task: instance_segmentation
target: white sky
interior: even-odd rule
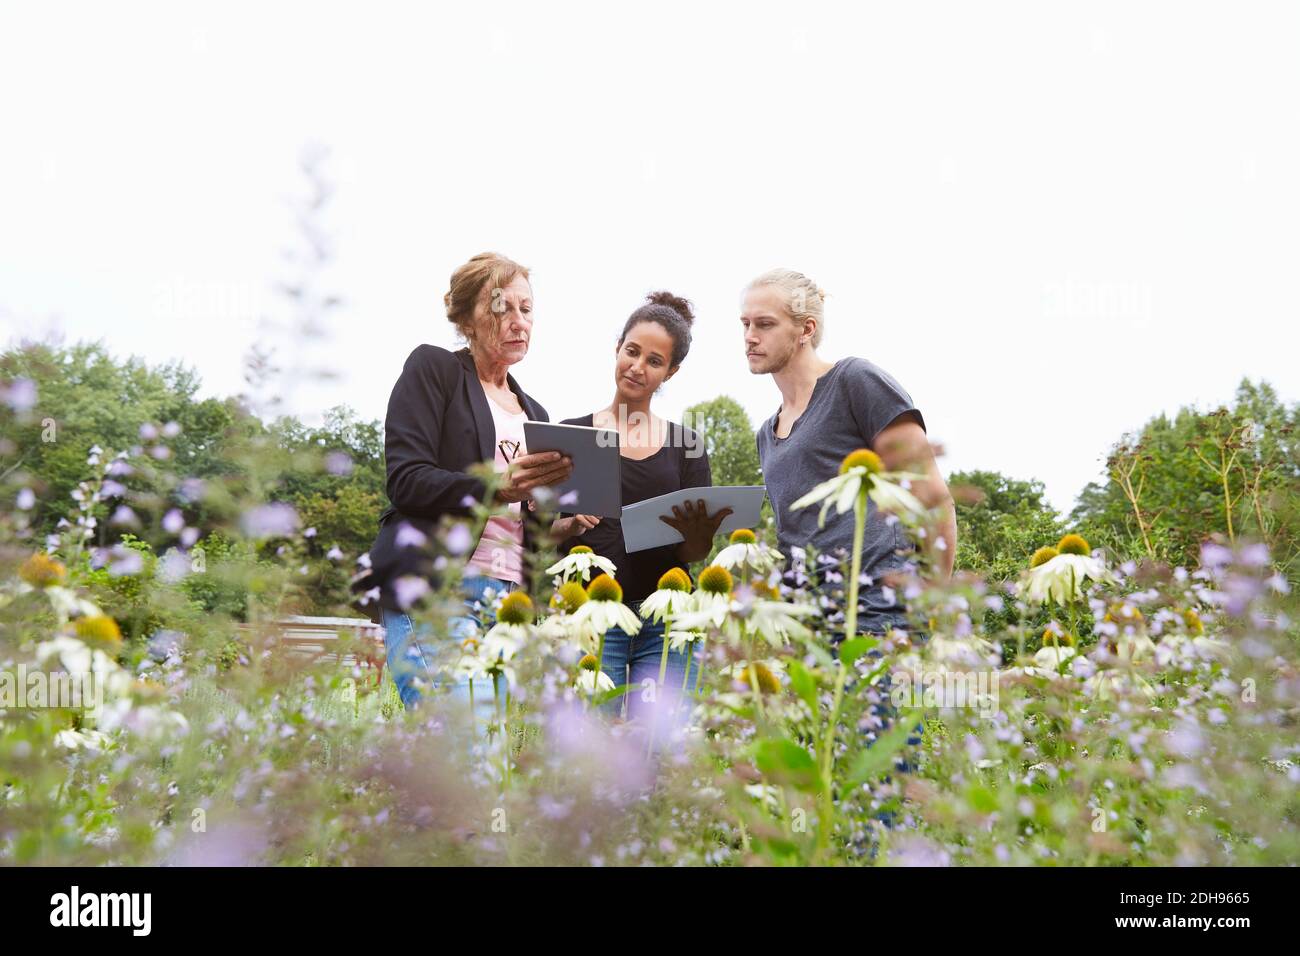
[[[1289,402],[1299,399],[1300,282],[1300,5],[1292,3],[698,3],[360,4],[0,3],[0,334],[103,338],[117,354],[188,361],[202,373],[205,395],[241,392],[241,355],[259,338],[258,313],[280,308],[268,291],[293,230],[285,199],[302,188],[295,161],[306,142],[328,144],[337,194],[327,221],[338,253],[328,283],[348,300],[313,356],[344,373],[341,380],[295,392],[293,409],[308,418],[338,402],[380,419],[401,363],[417,343],[454,344],[440,305],[451,269],[479,250],[499,250],[533,268],[538,319],[532,351],[516,375],[556,419],[589,412],[612,397],[612,352],[622,322],[648,290],[666,287],[695,301],[699,317],[692,354],[656,406],[664,416],[722,392],[740,399],[756,422],[780,404],[774,384],[747,372],[737,319],[740,288],[776,264],[805,271],[831,293],[823,356],[865,355],[907,387],[946,450],[945,469],[984,468],[1045,480],[1051,501],[1063,510],[1100,470],[1108,444],[1158,411],[1227,401],[1243,374],[1271,380]],[[282,359],[304,351],[282,340]]]

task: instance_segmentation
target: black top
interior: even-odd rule
[[[711,470],[702,437],[680,425],[670,422],[666,442],[659,450],[644,460],[621,458],[622,505],[628,505],[685,488],[712,486]],[[616,577],[623,589],[624,603],[634,607],[655,590],[660,577],[672,567],[688,568],[676,556],[677,544],[626,554],[620,520],[603,517],[599,524],[582,535],[565,540],[560,547],[561,555],[577,544],[587,545],[595,553],[612,561],[617,569]],[[594,415],[564,420],[563,424],[592,427]]]
[[[428,344],[418,346],[408,358],[390,396],[385,421],[386,490],[391,504],[380,517],[380,530],[370,550],[371,573],[353,586],[355,591],[381,586],[381,607],[399,611],[391,590],[390,581],[403,574],[418,574],[436,582],[429,550],[412,547],[397,548],[394,540],[398,528],[405,522],[430,535],[444,515],[469,516],[473,505],[483,500],[487,489],[483,481],[467,473],[469,466],[495,460],[495,427],[488,401],[467,347],[454,352]],[[512,375],[506,381],[530,420],[549,421],[548,413],[519,387]],[[530,578],[529,553],[535,530],[528,509],[524,509],[524,579]]]

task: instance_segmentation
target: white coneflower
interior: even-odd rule
[[[758,542],[754,531],[747,529],[738,529],[732,532],[729,545],[718,553],[713,563],[725,569],[747,569],[761,575],[767,574],[784,559],[780,552]]]
[[[859,449],[846,457],[837,476],[818,485],[793,503],[792,508],[797,510],[821,502],[822,508],[819,517],[819,526],[824,525],[826,514],[833,505],[839,515],[853,509],[860,493],[865,487],[867,496],[883,511],[901,515],[906,514],[922,517],[926,515],[927,509],[901,482],[926,481],[925,475],[905,472],[886,472],[878,455],[869,449]]]
[[[679,626],[687,630],[707,627],[722,628],[729,618],[733,605],[731,594],[734,581],[729,570],[711,564],[700,572],[694,597],[693,608],[676,619]]]
[[[675,567],[665,572],[659,580],[657,589],[642,601],[639,610],[642,618],[656,622],[662,622],[666,616],[674,617],[693,608],[694,604],[689,576],[682,569]]]
[[[613,690],[616,686],[614,682],[603,670],[599,670],[596,656],[588,653],[579,661],[578,672],[574,681],[574,687],[589,694]]]
[[[576,579],[586,582],[590,578],[593,567],[612,578],[616,573],[616,567],[612,561],[594,553],[590,547],[583,545],[577,545],[570,549],[569,554],[545,570],[548,575],[562,575],[565,580]]]
[[[505,596],[496,614],[496,622],[483,638],[479,655],[489,670],[499,669],[496,665],[509,662],[530,636],[530,626],[534,617],[534,609],[531,599],[523,591],[513,591]]]
[[[591,581],[586,590],[588,599],[573,616],[576,623],[589,624],[600,636],[614,626],[618,626],[629,636],[637,634],[641,627],[641,621],[635,613],[622,602],[623,592],[621,587],[613,577],[603,573]]]
[[[1020,586],[1022,597],[1032,603],[1045,603],[1049,600],[1062,605],[1080,599],[1084,582],[1089,579],[1101,582],[1109,580],[1111,576],[1101,559],[1092,556],[1087,540],[1076,534],[1070,534],[1063,537],[1055,548],[1040,548],[1031,561],[1031,567]]]
[[[779,601],[758,599],[746,606],[742,604],[743,619],[750,633],[762,638],[774,647],[781,647],[792,639],[809,637],[812,631],[801,622],[800,618],[820,613],[817,608],[805,605],[797,605]]]

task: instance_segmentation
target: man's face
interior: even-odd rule
[[[796,352],[802,330],[793,321],[776,286],[765,285],[748,289],[743,299],[741,321],[744,332],[746,355],[751,374],[765,374],[779,372],[790,362]]]

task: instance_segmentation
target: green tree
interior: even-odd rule
[[[1300,424],[1300,404],[1287,408],[1270,385],[1242,380],[1232,404],[1204,412],[1184,406],[1172,420],[1164,414],[1154,417],[1135,433],[1123,436],[1112,448],[1106,463],[1110,481],[1087,485],[1071,515],[1094,545],[1106,547],[1118,554],[1188,565],[1196,564],[1201,543],[1215,533],[1232,543],[1244,538],[1266,542],[1278,566],[1294,571],[1300,554],[1300,514],[1295,503],[1300,495],[1300,469],[1297,465],[1297,428]]]
[[[959,570],[976,572],[995,582],[1012,579],[1026,566],[1034,550],[1041,546],[1054,543],[1065,531],[1061,517],[1044,499],[1044,487],[1041,481],[1014,479],[993,471],[956,471],[947,478],[955,500],[958,525],[958,547],[955,566]]]

